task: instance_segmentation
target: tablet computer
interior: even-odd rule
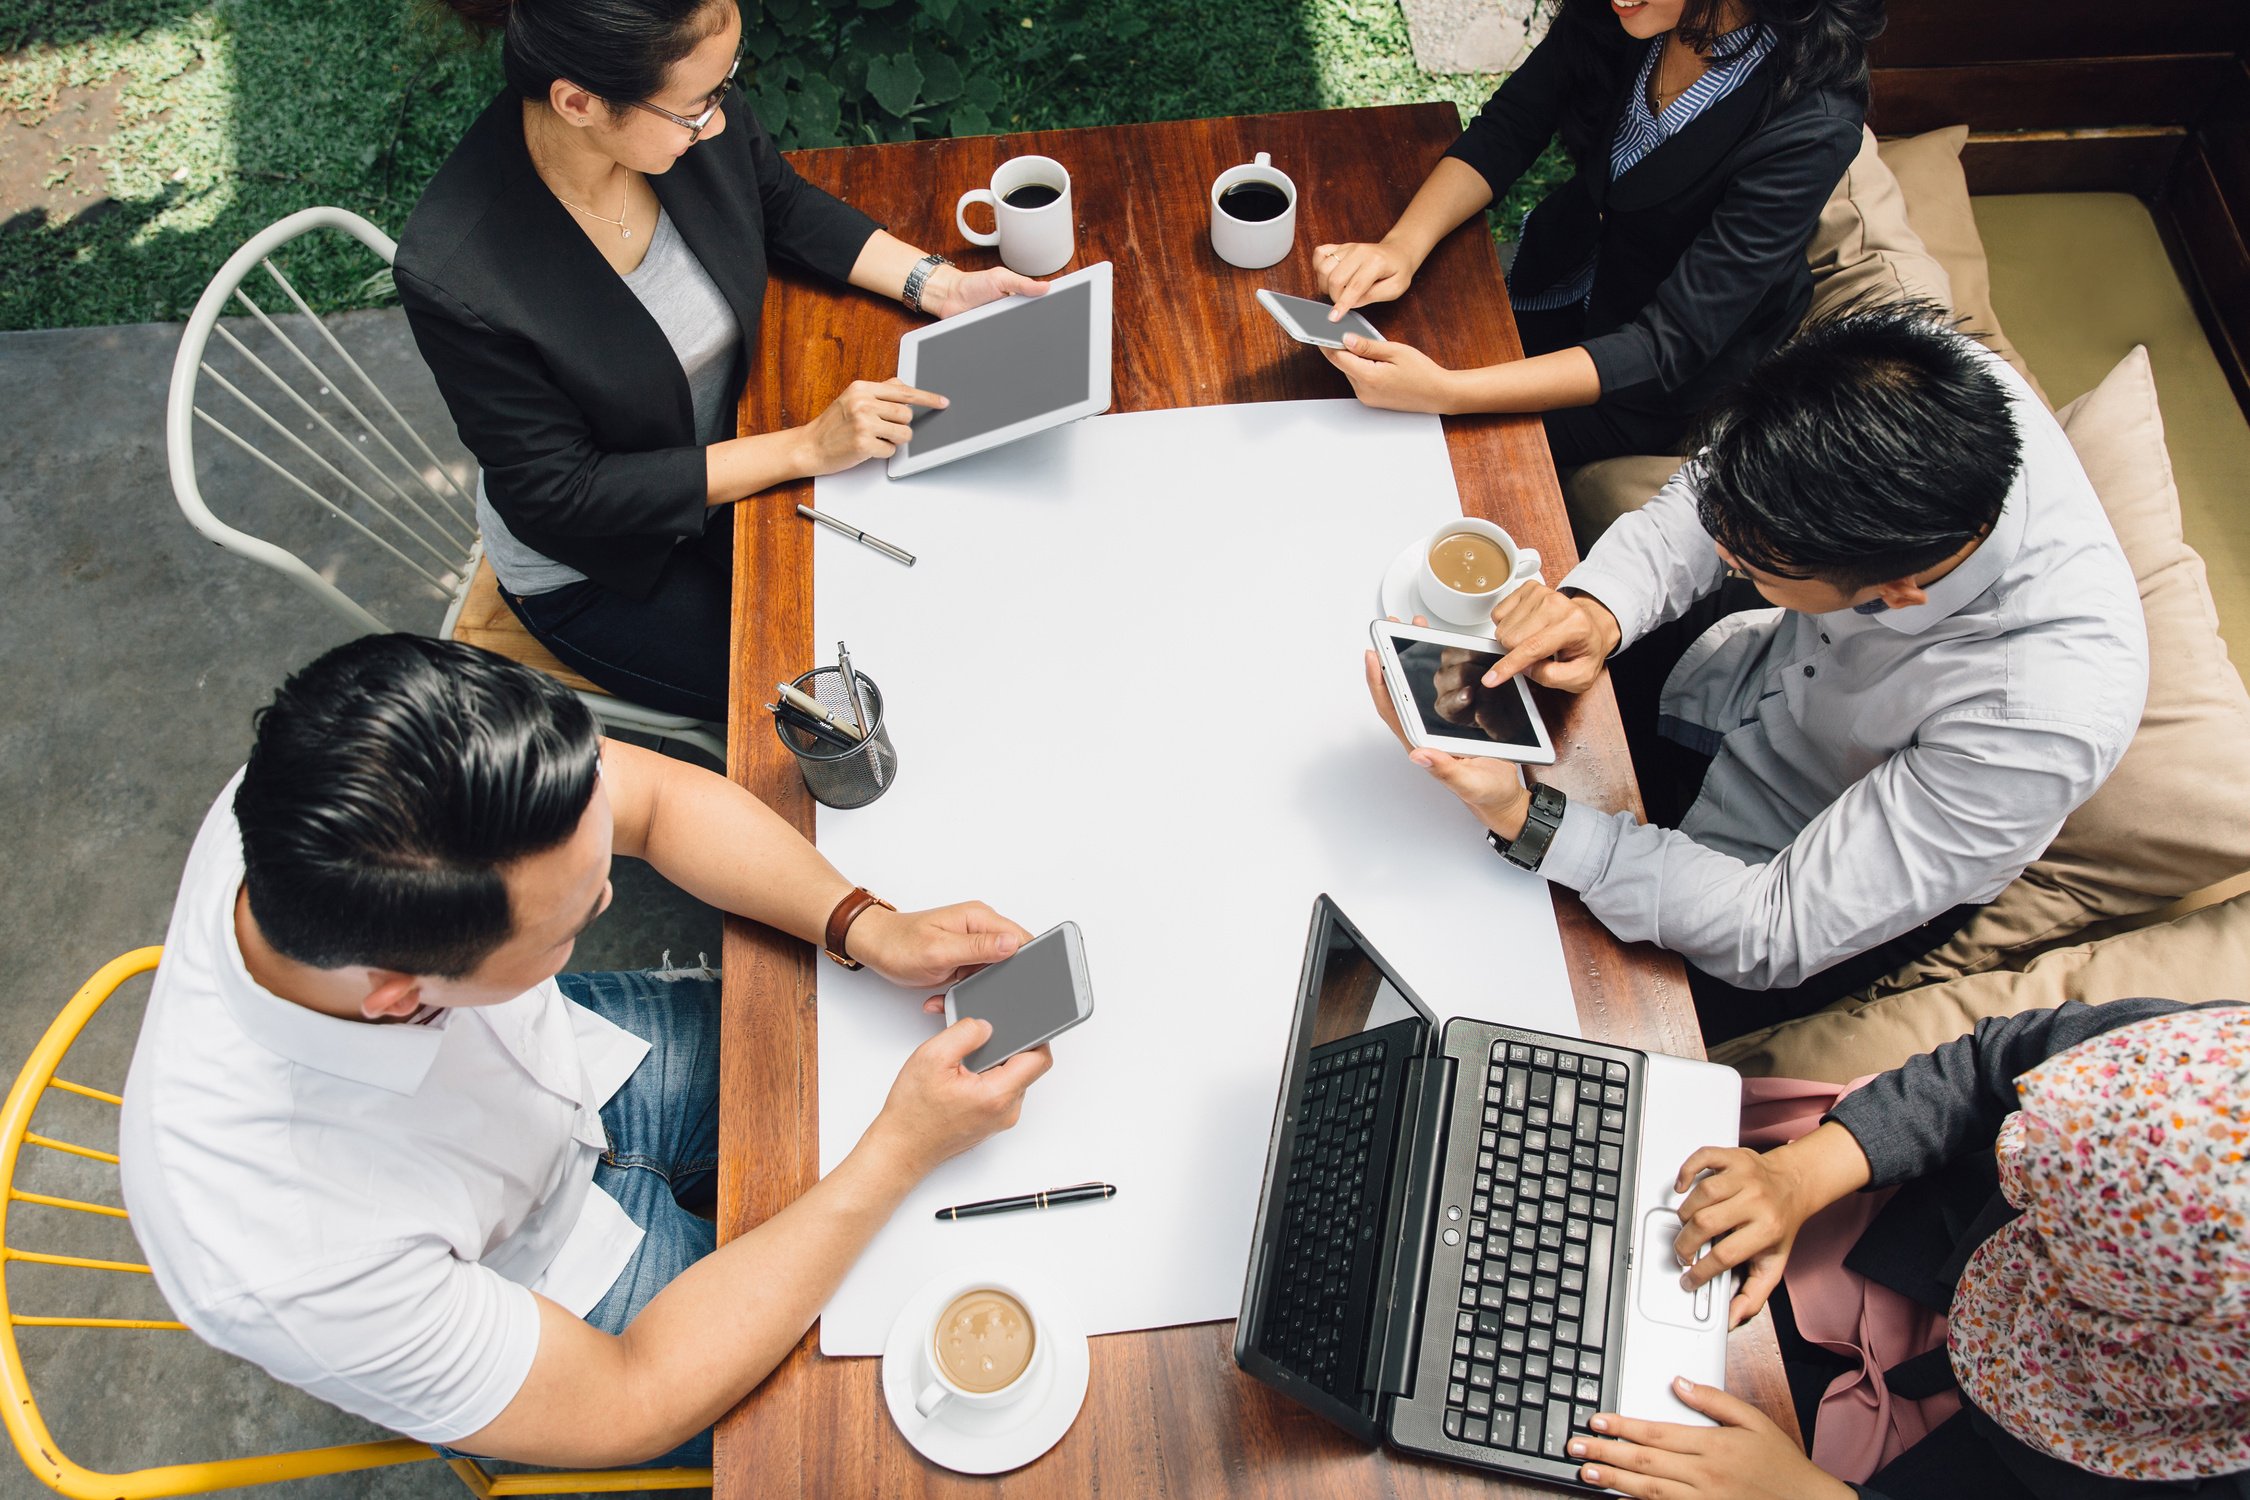
[[[1551,765],[1556,757],[1552,741],[1521,677],[1510,678],[1495,688],[1484,687],[1481,679],[1505,654],[1491,637],[1473,636],[1386,620],[1373,622],[1371,635],[1399,721],[1411,745],[1456,755],[1490,757],[1528,764]]]
[[[1008,443],[1107,409],[1112,401],[1112,265],[1105,261],[1051,281],[1044,296],[1013,296],[905,334],[900,344],[899,379],[949,399],[943,410],[915,410],[911,438],[887,460],[887,475],[899,478]]]

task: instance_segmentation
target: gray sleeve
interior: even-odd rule
[[[2019,1106],[2014,1082],[2025,1072],[2088,1039],[2151,1017],[2239,1003],[2220,999],[2195,1005],[2164,999],[2135,998],[2093,1006],[2074,1000],[2056,1008],[1981,1020],[1971,1034],[1914,1058],[1840,1100],[1825,1118],[1844,1124],[1860,1145],[1871,1166],[1870,1191],[1911,1180],[1994,1142],[2004,1118]]]
[[[1913,742],[1867,773],[1806,824],[1789,844],[1764,863],[1750,863],[1673,831],[1572,803],[1539,870],[1545,878],[1578,891],[1593,914],[1619,939],[1657,942],[1718,979],[1746,989],[1784,988],[1888,940],[2014,877],[2049,844],[2066,815],[2099,787],[2104,770],[2104,743],[2082,725],[1952,714],[1923,724]]]

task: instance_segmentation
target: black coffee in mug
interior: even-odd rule
[[[1290,207],[1290,199],[1278,185],[1263,181],[1237,182],[1222,192],[1219,201],[1221,208],[1234,218],[1246,222],[1265,222],[1277,218]]]
[[[1005,194],[1003,200],[1008,206],[1022,210],[1042,208],[1056,202],[1061,195],[1059,188],[1043,183],[1029,183],[1017,187]]]

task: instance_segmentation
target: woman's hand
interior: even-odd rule
[[[1345,334],[1345,351],[1322,348],[1320,352],[1348,378],[1358,399],[1373,408],[1445,414],[1459,409],[1458,374],[1441,366],[1411,346]]]
[[[1598,1437],[1573,1437],[1567,1448],[1572,1458],[1586,1460],[1579,1472],[1582,1482],[1644,1500],[1855,1500],[1851,1487],[1815,1466],[1802,1450],[1761,1412],[1720,1389],[1678,1379],[1673,1387],[1684,1404],[1722,1424],[1717,1428],[1639,1421],[1607,1413],[1590,1420]]]
[[[1047,292],[1048,283],[1029,278],[1000,266],[970,273],[949,265],[936,267],[925,285],[921,301],[923,309],[940,319],[948,318],[1011,295],[1038,296]]]
[[[912,407],[941,409],[949,404],[945,397],[892,380],[852,382],[822,413],[802,429],[802,445],[798,473],[807,478],[845,470],[868,458],[891,456],[897,446],[911,440]]]
[[[1730,1304],[1730,1326],[1738,1326],[1756,1313],[1779,1283],[1795,1239],[1809,1217],[1868,1181],[1866,1157],[1848,1130],[1831,1120],[1800,1140],[1764,1153],[1746,1148],[1704,1148],[1692,1154],[1679,1170],[1674,1190],[1689,1192],[1679,1211],[1683,1226],[1673,1248],[1685,1271],[1682,1284],[1692,1290],[1737,1267],[1748,1266],[1747,1280]]]
[[[1316,246],[1313,259],[1321,290],[1335,306],[1329,321],[1337,321],[1352,308],[1396,299],[1409,288],[1420,263],[1387,240],[1379,243],[1347,243]]]

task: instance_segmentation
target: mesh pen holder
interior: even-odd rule
[[[858,808],[874,801],[887,790],[896,777],[897,755],[888,734],[881,692],[868,676],[854,670],[871,724],[869,737],[861,744],[841,747],[776,717],[775,732],[794,756],[809,793],[822,805],[838,809]],[[842,673],[829,665],[801,674],[792,685],[849,722],[856,716]]]

